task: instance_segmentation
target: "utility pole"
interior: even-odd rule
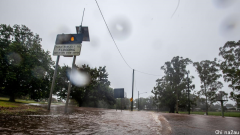
[[[52,82],[51,89],[48,101],[48,110],[50,110],[51,103],[52,95],[54,89],[56,76],[57,74],[58,65],[60,56],[58,54],[57,59],[55,69]]]
[[[188,85],[188,113],[190,116],[190,106],[189,93],[189,81],[188,74],[187,72]]]
[[[134,68],[133,70],[132,83],[132,98],[133,100],[133,96],[134,84]],[[134,99],[131,103],[131,111],[133,111],[133,103]]]

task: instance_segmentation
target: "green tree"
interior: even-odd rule
[[[194,62],[193,64],[196,69],[197,73],[198,72],[200,80],[202,85],[200,86],[201,88],[199,92],[197,93],[200,95],[204,95],[206,98],[206,115],[208,115],[208,101],[210,105],[215,102],[215,95],[217,91],[223,87],[223,84],[219,81],[218,80],[221,76],[222,75],[217,73],[219,72],[217,61],[215,58],[214,61],[206,60],[199,62]]]
[[[187,58],[185,59],[182,57],[176,56],[169,62],[165,62],[165,65],[160,68],[163,70],[166,75],[165,79],[171,87],[170,87],[172,90],[176,95],[176,111],[178,114],[178,111],[179,97],[183,89],[184,90],[186,87],[186,82],[187,84],[186,77],[187,72],[186,70],[186,66],[192,62],[191,60]]]
[[[87,65],[83,64],[81,68],[76,66],[76,68],[79,72],[83,72],[90,76],[89,84],[85,86],[80,87],[73,84],[72,85],[71,93],[70,94],[74,100],[78,103],[79,107],[84,106],[98,107],[100,103],[101,105],[99,106],[108,106],[109,108],[113,108],[113,106],[116,102],[113,96],[113,89],[108,86],[110,86],[110,82],[108,79],[108,74],[106,71],[106,67],[92,68],[91,68]],[[64,69],[63,67],[60,76],[59,74],[58,87],[56,91],[61,98],[66,99],[67,87],[66,83],[69,81],[65,79],[62,79],[66,77],[67,70],[69,69],[68,67],[64,67]]]
[[[229,87],[232,88],[232,92],[230,94],[230,98],[235,101],[238,102],[240,102],[240,67],[240,41],[237,42],[233,41],[227,41],[224,46],[219,48],[220,51],[219,54],[225,60],[220,63],[220,69],[222,70],[223,76],[225,82],[230,82]]]
[[[162,107],[166,106],[170,108],[169,112],[174,113],[175,111],[175,105],[176,107],[176,111],[178,114],[178,109],[179,103],[184,104],[186,104],[185,99],[186,101],[186,94],[183,93],[187,90],[187,83],[188,85],[186,66],[191,63],[192,63],[190,59],[186,58],[186,59],[181,58],[183,57],[175,56],[171,61],[165,62],[165,65],[161,67],[162,71],[163,69],[165,74],[161,79],[157,79],[156,81],[156,85],[153,89],[152,92],[155,96],[154,97],[154,103],[159,106],[157,107]],[[192,83],[193,76],[190,76],[189,80],[190,90],[193,90],[195,86]]]
[[[12,27],[8,25],[2,24],[0,26],[0,46],[1,44],[0,53],[0,76],[1,80],[0,84],[1,92],[2,93],[9,96],[10,98],[9,100],[14,102],[16,96],[24,96],[28,94],[33,98],[39,98],[47,95],[49,88],[50,77],[51,67],[53,63],[49,54],[50,52],[42,50],[40,43],[41,39],[38,34],[33,34],[30,29],[23,25],[22,26],[16,25]]]
[[[156,82],[157,83],[155,87],[153,88],[152,92],[155,96],[154,99],[156,104],[157,104],[159,108],[162,107],[166,106],[169,107],[169,111],[170,113],[174,113],[175,109],[176,101],[176,94],[175,96],[174,91],[171,86],[171,83],[165,79],[165,76],[160,79],[157,79]]]
[[[69,79],[67,75],[67,72],[71,69],[68,66],[64,65],[65,66],[60,67],[62,66],[58,66],[58,72],[56,78],[56,84],[54,89],[53,94],[57,94],[58,98],[59,96],[58,100],[61,101],[65,99],[67,95],[68,85]]]

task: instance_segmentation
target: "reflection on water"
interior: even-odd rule
[[[162,129],[161,122],[157,122],[157,115],[152,113],[146,112],[141,112],[133,111],[135,112],[127,111],[119,111],[102,109],[90,108],[86,108],[70,107],[68,110],[70,111],[68,115],[63,114],[64,106],[52,106],[51,111],[43,115],[36,115],[14,116],[0,116],[0,134],[53,134],[160,134]]]

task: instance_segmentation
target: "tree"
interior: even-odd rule
[[[200,62],[194,62],[193,64],[196,69],[197,73],[198,72],[200,80],[202,85],[200,86],[201,88],[199,92],[197,93],[200,95],[204,95],[206,98],[206,115],[208,115],[208,101],[210,105],[215,102],[215,95],[217,91],[223,87],[223,84],[219,81],[218,80],[221,76],[221,74],[217,74],[219,70],[218,67],[217,61],[215,58],[214,61],[205,60]]]
[[[50,84],[50,78],[51,67],[53,63],[51,59],[50,52],[42,50],[40,42],[41,38],[36,34],[34,35],[30,30],[30,29],[23,25],[22,26],[16,25],[12,27],[8,25],[2,24],[0,26],[0,46],[1,44],[0,53],[0,83],[1,93],[8,95],[10,98],[9,100],[14,102],[16,96],[24,96],[28,94],[33,98],[39,98],[48,95],[49,88]]]
[[[157,79],[156,82],[157,83],[155,87],[153,88],[152,92],[155,96],[154,98],[156,103],[158,106],[159,107],[168,106],[170,110],[168,111],[173,114],[175,109],[174,109],[176,102],[175,103],[176,99],[176,95],[175,95],[170,83],[166,81],[165,77],[160,78],[162,79]]]
[[[108,79],[108,74],[106,71],[106,67],[92,68],[91,68],[87,65],[83,64],[82,67],[75,67],[79,72],[83,72],[90,76],[89,84],[80,87],[73,84],[72,85],[71,93],[70,94],[75,101],[77,102],[79,107],[84,106],[98,107],[100,103],[101,105],[99,106],[106,106],[110,107],[114,105],[116,101],[115,100],[113,96],[113,89],[108,86],[110,86],[110,82]],[[61,68],[60,69],[58,77],[59,78],[57,82],[58,84],[58,89],[57,87],[56,92],[62,99],[66,99],[67,87],[68,79],[66,79],[67,70],[69,70],[70,69],[66,66]]]
[[[139,108],[138,105],[138,99],[133,100],[136,101],[134,102],[134,106],[140,110],[146,109],[150,110],[155,109],[154,103],[154,99],[153,96],[148,96],[150,97],[144,98],[140,97],[139,100]]]
[[[240,102],[240,64],[240,39],[238,42],[232,41],[230,41],[226,42],[224,46],[219,48],[220,52],[219,51],[219,56],[222,56],[224,60],[220,64],[220,69],[222,70],[223,76],[225,82],[230,82],[229,87],[232,88],[232,92],[230,94],[230,98],[235,101],[238,102]]]
[[[176,56],[170,61],[172,62],[165,62],[165,65],[161,67],[162,71],[163,69],[166,76],[165,78],[169,85],[171,85],[172,92],[173,91],[176,95],[176,111],[178,114],[178,109],[179,97],[182,91],[183,90],[185,89],[187,85],[186,86],[187,81],[185,75],[187,74],[186,67],[189,64],[193,62],[189,59],[188,58],[184,59],[183,58],[183,57]]]
[[[58,69],[56,78],[56,82],[57,86],[56,84],[54,88],[53,94],[57,94],[58,98],[59,96],[58,100],[61,101],[66,98],[67,94],[68,86],[69,79],[67,74],[70,69],[68,66],[64,65],[65,66],[60,67],[62,66],[58,66]]]
[[[168,106],[170,110],[169,112],[174,113],[175,111],[175,105],[176,107],[176,112],[178,113],[179,100],[183,105],[183,101],[187,98],[183,96],[184,94],[184,90],[187,90],[187,83],[188,85],[186,66],[191,63],[192,63],[190,59],[186,58],[186,59],[181,58],[183,57],[176,56],[169,63],[169,61],[164,63],[166,64],[160,68],[164,71],[165,75],[161,79],[157,79],[156,82],[157,82],[155,87],[153,88],[152,92],[155,96],[154,97],[154,103],[158,105],[159,107]],[[191,84],[194,77],[192,75],[189,80],[189,84]],[[190,85],[190,90],[194,89],[195,85]]]

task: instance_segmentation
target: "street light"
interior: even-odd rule
[[[139,90],[138,93],[138,112],[139,110],[139,95],[141,94],[146,93],[148,92],[139,93]]]

